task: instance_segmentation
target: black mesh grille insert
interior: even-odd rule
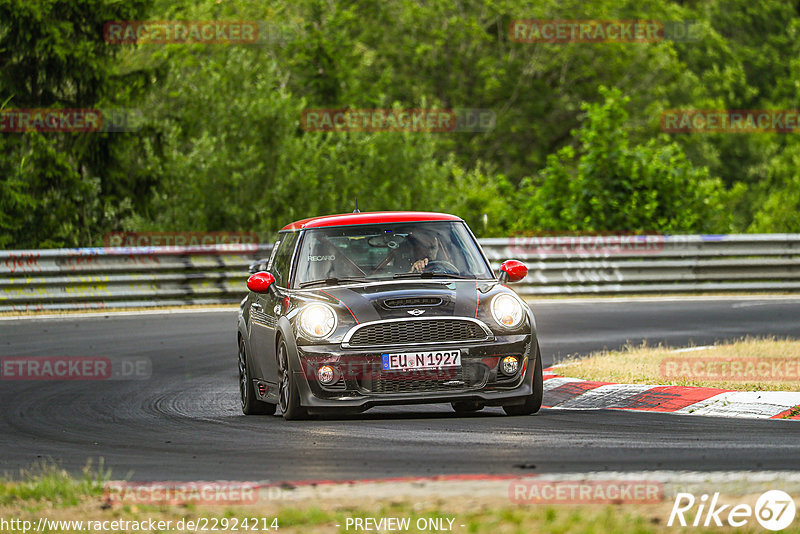
[[[399,321],[380,323],[365,326],[356,331],[348,343],[352,346],[403,345],[410,345],[422,343],[428,343],[462,341],[476,341],[485,340],[487,336],[483,329],[477,324],[470,321],[454,319],[437,319],[433,320],[411,321]]]
[[[455,368],[432,370],[384,371],[378,368],[373,376],[359,380],[359,387],[366,392],[381,394],[452,391],[483,387],[485,383],[488,370],[485,366],[477,365],[466,365],[461,368]]]

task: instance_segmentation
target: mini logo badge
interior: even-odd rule
[[[417,316],[421,315],[426,312],[425,311],[425,310],[418,309],[414,309],[412,310],[408,310],[408,312],[410,315]]]

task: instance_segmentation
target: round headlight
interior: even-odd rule
[[[514,328],[520,325],[523,319],[524,315],[522,306],[518,300],[509,294],[500,294],[493,299],[491,306],[492,315],[500,326],[506,328]]]
[[[320,303],[315,304],[311,304],[305,307],[300,314],[299,319],[300,328],[308,337],[319,339],[329,336],[334,330],[337,324],[336,314],[331,307]]]

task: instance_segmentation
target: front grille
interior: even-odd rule
[[[479,388],[485,384],[488,369],[481,365],[466,365],[459,368],[432,370],[386,371],[379,369],[372,376],[359,380],[359,387],[363,392],[382,394],[415,393],[451,391]]]
[[[358,327],[348,342],[350,346],[411,345],[425,343],[435,343],[465,341],[483,341],[489,337],[480,325],[472,321],[456,319],[433,319],[431,320],[410,320],[381,322]]]

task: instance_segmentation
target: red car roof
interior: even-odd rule
[[[369,224],[434,221],[462,221],[460,217],[449,214],[430,212],[383,211],[385,212],[371,212],[340,214],[316,217],[300,220],[287,225],[281,230],[296,230],[312,228]]]

